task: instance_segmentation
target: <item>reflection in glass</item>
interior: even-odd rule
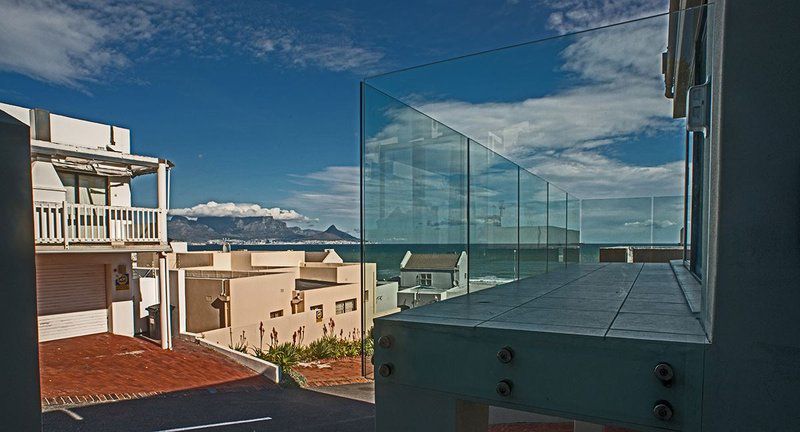
[[[469,161],[469,212],[470,230],[469,243],[470,265],[470,291],[476,291],[518,278],[518,243],[519,239],[518,210],[519,167],[496,153],[470,140]]]
[[[519,258],[519,277],[524,278],[547,272],[548,251],[547,246],[548,239],[547,218],[547,182],[540,178],[526,171],[520,170],[520,199],[519,204],[520,214],[519,218],[520,226],[520,232],[519,243],[520,247]]]

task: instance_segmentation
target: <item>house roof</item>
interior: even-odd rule
[[[456,253],[428,254],[421,254],[417,253],[411,255],[402,270],[452,270],[456,268],[461,255]]]

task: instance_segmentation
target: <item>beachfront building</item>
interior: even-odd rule
[[[146,315],[136,283],[132,279],[132,253],[144,251],[153,252],[168,252],[166,224],[167,202],[167,177],[171,163],[165,159],[131,154],[131,134],[130,129],[52,114],[43,109],[32,109],[0,103],[1,110],[30,127],[30,141],[35,248],[36,254],[36,288],[39,342],[106,332],[129,336],[142,332],[147,327]],[[157,175],[158,206],[153,208],[133,207],[132,202],[131,181],[134,177],[151,174]]]
[[[370,328],[374,316],[395,312],[394,308],[387,308],[376,294],[375,264],[366,264],[366,273],[373,275],[368,278],[361,303],[361,264],[344,262],[332,248],[320,252],[290,251],[186,251],[185,244],[174,243],[174,252],[170,256],[171,279],[177,289],[178,320],[176,324],[182,332],[196,334],[208,341],[227,346],[247,345],[251,348],[264,348],[272,341],[270,334],[276,334],[278,342],[308,343],[327,334],[348,338],[361,338],[362,314],[366,328]]]
[[[456,253],[414,253],[407,251],[400,265],[400,275],[399,290],[397,294],[397,305],[403,309],[419,306],[446,299],[466,292],[467,280],[467,257],[466,252]]]

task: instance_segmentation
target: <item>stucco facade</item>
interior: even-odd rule
[[[362,316],[368,330],[380,301],[376,295],[375,264],[367,264],[366,284],[362,303],[361,265],[357,263],[345,263],[332,249],[324,252],[277,251],[189,252],[171,254],[170,259],[173,273],[181,272],[184,299],[180,307],[185,313],[185,330],[190,333],[197,333],[214,342],[233,346],[244,342],[253,347],[264,346],[270,342],[270,333],[277,332],[279,342],[294,342],[306,344],[330,332],[332,320],[335,334],[344,337],[360,337],[362,326]],[[381,313],[390,313],[397,310],[380,303]]]

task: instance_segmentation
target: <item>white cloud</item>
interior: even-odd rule
[[[623,1],[615,0],[546,0],[542,4],[554,10],[548,17],[548,26],[563,34],[602,26],[654,15],[668,11],[669,5],[668,0],[627,0]]]
[[[647,139],[667,134],[677,137],[682,123],[671,118],[671,101],[663,96],[663,83],[660,71],[660,54],[666,46],[666,17],[660,17],[569,37],[569,46],[560,51],[561,82],[569,86],[555,86],[549,94],[509,101],[477,103],[451,98],[437,101],[411,100],[416,108],[580,197],[601,197],[681,194],[684,162],[680,160],[639,165],[619,159],[620,151],[646,153],[654,149]],[[394,123],[387,126],[376,138],[395,137],[400,129],[410,124],[410,117],[420,116],[408,110],[396,110]],[[525,46],[498,53],[492,57],[493,67],[503,69],[503,59],[526,55]],[[535,75],[536,71],[521,70],[518,76]],[[520,91],[524,93],[527,82],[520,81]],[[637,143],[623,149],[619,146],[625,143]],[[568,15],[577,22],[579,13]],[[645,156],[627,159],[646,160]],[[675,147],[682,145],[676,138]],[[577,6],[583,2],[569,2]]]
[[[97,73],[111,67],[118,67],[127,63],[128,59],[106,44],[112,36],[108,29],[87,14],[60,3],[40,0],[30,2],[4,1],[0,5],[0,69],[20,73],[42,80],[75,87],[81,82],[95,77]]]
[[[107,77],[110,73],[123,71],[133,63],[176,54],[187,54],[199,57],[222,58],[233,53],[245,53],[260,59],[271,59],[273,55],[281,62],[299,67],[315,67],[336,71],[369,71],[375,69],[384,54],[377,49],[358,45],[346,34],[312,30],[298,31],[277,8],[267,8],[251,16],[243,16],[240,8],[219,9],[181,0],[166,2],[147,0],[132,2],[117,0],[104,1],[98,0],[0,0],[0,70],[18,73],[46,82],[78,88]]]
[[[160,33],[183,30],[187,17],[192,11],[191,5],[182,1],[165,3],[147,0],[137,2],[78,0],[71,1],[41,0],[20,1],[16,0],[0,0],[0,70],[20,73],[39,80],[72,87],[82,87],[85,83],[95,81],[108,72],[123,69],[131,64],[130,53]]]
[[[304,40],[294,32],[290,30],[277,31],[272,28],[270,31],[264,30],[255,31],[251,32],[249,50],[254,56],[263,59],[273,55],[283,58],[290,64],[300,67],[317,67],[337,72],[346,71],[370,71],[375,69],[384,57],[382,52],[369,48],[357,46],[346,37],[328,37],[326,41]],[[284,34],[280,36],[269,36],[270,33]]]
[[[208,201],[210,202],[198,204],[189,208],[170,209],[169,214],[177,216],[183,216],[192,218],[203,217],[271,217],[277,220],[287,221],[306,222],[312,220],[294,210],[282,209],[277,207],[271,208],[266,208],[254,203],[235,203],[231,202],[223,203],[218,203],[214,201]]]

